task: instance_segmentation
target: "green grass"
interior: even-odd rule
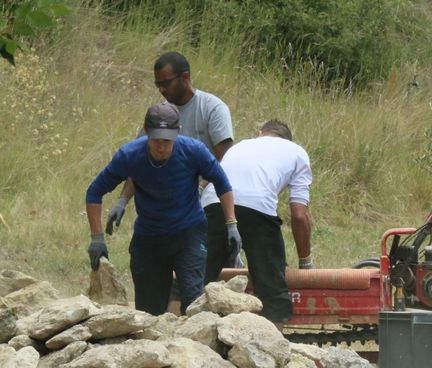
[[[17,57],[17,67],[13,68],[0,59],[0,124],[2,135],[0,143],[0,212],[9,227],[0,222],[0,269],[16,269],[49,281],[65,295],[75,295],[86,290],[90,270],[87,253],[89,238],[84,199],[86,189],[93,178],[105,165],[119,146],[136,136],[148,106],[162,99],[153,85],[152,64],[161,52],[174,49],[184,53],[191,61],[194,86],[219,95],[231,108],[237,141],[254,136],[260,123],[273,117],[289,122],[295,141],[305,147],[310,155],[314,176],[311,192],[311,211],[314,219],[313,238],[314,263],[319,267],[349,267],[360,259],[379,255],[381,234],[389,227],[419,226],[432,207],[431,174],[415,160],[425,153],[426,138],[424,133],[432,120],[430,69],[418,69],[417,65],[406,65],[394,70],[387,82],[356,94],[345,92],[337,86],[325,89],[314,83],[313,74],[295,70],[288,71],[277,63],[259,71],[237,50],[235,42],[247,42],[240,38],[222,45],[212,45],[209,29],[197,46],[189,43],[190,24],[176,24],[165,28],[152,22],[127,24],[109,18],[98,10],[82,9],[64,23],[44,46]],[[134,217],[133,204],[129,204],[122,226],[108,241],[110,257],[125,281],[132,299],[128,248]],[[288,263],[296,267],[297,261],[289,227],[289,209],[285,195],[281,200],[279,213],[285,224],[283,229],[286,240]],[[407,96],[407,86],[414,73],[421,80],[421,90]],[[105,197],[105,216],[119,193],[119,189]]]

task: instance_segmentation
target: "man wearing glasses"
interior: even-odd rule
[[[155,61],[154,67],[155,85],[167,101],[175,105],[179,109],[181,129],[180,134],[197,139],[204,143],[214,155],[219,162],[225,153],[233,145],[233,133],[231,116],[228,106],[217,97],[209,93],[193,88],[191,80],[189,61],[179,52],[166,52]],[[128,179],[125,184],[115,207],[110,212],[107,220],[106,233],[112,234],[114,222],[119,226],[129,199],[134,195],[135,189],[132,182]],[[206,185],[203,180],[200,184],[200,191]],[[138,136],[145,134],[143,128]]]

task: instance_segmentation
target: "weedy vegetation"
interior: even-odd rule
[[[69,3],[70,13],[59,21],[53,29],[39,31],[29,40],[27,52],[15,51],[15,67],[0,58],[0,269],[16,269],[50,281],[67,296],[86,291],[90,269],[87,253],[89,234],[84,199],[87,186],[122,144],[135,137],[148,106],[163,99],[153,84],[153,61],[163,52],[175,49],[185,54],[191,62],[193,83],[197,87],[220,96],[231,108],[237,141],[254,136],[260,124],[271,117],[286,121],[292,129],[295,140],[309,152],[314,175],[310,206],[314,221],[313,252],[315,265],[322,268],[349,267],[361,259],[380,255],[380,235],[390,227],[420,226],[432,207],[432,72],[429,62],[431,56],[432,12],[427,2],[389,1],[352,1],[344,8],[336,1],[268,1],[204,1],[139,1],[85,1]],[[135,215],[132,202],[120,227],[108,241],[110,256],[131,291],[128,247]],[[283,220],[288,264],[295,267],[297,261],[289,226],[289,209],[286,194],[280,200],[280,216]],[[119,188],[104,198],[105,216],[119,194]]]

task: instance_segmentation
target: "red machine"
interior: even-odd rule
[[[319,344],[373,340],[378,340],[377,325],[380,311],[403,309],[405,305],[412,307],[427,309],[432,307],[432,215],[430,215],[424,225],[418,229],[412,228],[397,228],[388,230],[383,234],[381,242],[381,257],[361,261],[351,269],[313,269],[309,270],[287,269],[286,280],[294,306],[294,316],[285,327],[298,326],[319,328],[322,332],[292,333],[288,335],[290,341],[307,343],[314,342]],[[221,279],[227,280],[237,275],[248,275],[247,269],[224,269],[221,274]],[[342,325],[344,329],[329,330],[323,325]],[[253,292],[253,286],[249,285],[249,291]],[[391,250],[387,248],[391,239]],[[395,298],[392,294],[396,289]]]

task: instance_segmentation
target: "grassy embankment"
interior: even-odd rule
[[[187,23],[166,29],[151,23],[137,23],[132,27],[121,27],[119,22],[87,9],[71,16],[57,32],[52,43],[17,58],[17,67],[13,68],[0,59],[0,124],[1,128],[0,155],[0,212],[5,221],[0,224],[0,269],[16,269],[49,281],[65,295],[75,295],[87,288],[89,268],[87,253],[89,234],[84,205],[84,196],[87,186],[120,145],[133,138],[141,124],[147,107],[162,99],[153,84],[152,65],[158,54],[171,49],[183,52],[191,60],[193,82],[195,86],[220,96],[231,107],[237,140],[254,136],[258,124],[269,118],[278,118],[289,123],[296,141],[308,150],[313,167],[314,181],[311,191],[311,210],[314,219],[313,250],[316,267],[349,267],[360,259],[379,255],[379,236],[389,227],[421,225],[432,204],[431,175],[415,161],[423,154],[425,128],[431,128],[432,115],[430,69],[420,70],[414,64],[394,69],[388,81],[379,84],[362,93],[344,94],[336,87],[325,91],[314,79],[314,74],[271,65],[264,72],[240,59],[235,38],[224,45],[213,45],[209,35],[202,34],[200,46],[191,48],[186,37]],[[131,284],[128,268],[128,245],[135,213],[130,204],[121,227],[108,241],[111,261],[117,266],[129,288]],[[289,265],[297,264],[289,228],[284,225]],[[408,92],[408,84],[414,74],[418,75],[422,88]],[[105,197],[105,214],[117,197],[118,191]],[[281,201],[280,216],[289,224],[288,206]]]

